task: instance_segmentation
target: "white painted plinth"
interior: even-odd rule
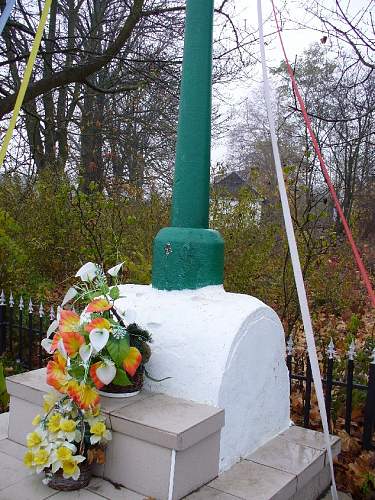
[[[225,409],[225,426],[222,431],[220,459],[220,470],[223,471],[289,426],[289,384],[285,356],[284,334],[279,318],[273,310],[257,299],[250,296],[225,292],[222,286],[210,286],[196,290],[168,291],[155,290],[151,286],[139,285],[124,285],[120,287],[122,298],[115,303],[120,311],[135,310],[137,323],[150,331],[153,337],[152,356],[147,368],[152,376],[159,379],[166,377],[172,377],[160,383],[146,381],[146,387],[150,390],[198,402],[211,404]]]

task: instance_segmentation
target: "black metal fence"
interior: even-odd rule
[[[42,303],[35,307],[30,298],[25,311],[25,302],[22,297],[17,298],[17,304],[11,293],[8,298],[1,292],[0,297],[0,355],[6,353],[19,364],[22,368],[31,370],[45,366],[47,355],[41,347],[40,342],[45,336],[49,325],[55,318],[58,310],[52,305],[47,309]],[[353,391],[359,391],[363,392],[364,407],[362,444],[364,449],[374,449],[373,442],[373,436],[375,424],[375,348],[367,359],[368,371],[364,375],[365,383],[358,383],[355,379],[355,345],[352,343],[347,354],[345,374],[345,380],[336,380],[334,376],[335,372],[335,363],[339,362],[335,354],[332,340],[328,347],[322,382],[325,389],[325,399],[328,421],[331,421],[333,395],[336,387],[341,389],[345,407],[345,429],[350,435],[352,424]],[[307,357],[295,356],[292,342],[290,338],[287,343],[286,362],[289,370],[291,393],[295,390],[302,390],[304,395],[303,402],[303,425],[309,428],[313,383],[310,365]]]
[[[345,430],[350,436],[352,428],[353,391],[360,391],[363,395],[364,404],[363,417],[362,445],[364,449],[369,450],[374,449],[373,438],[375,427],[375,348],[370,354],[362,353],[361,378],[365,379],[366,383],[357,383],[354,378],[356,363],[356,352],[354,340],[344,358],[340,360],[336,355],[334,345],[331,339],[324,362],[323,376],[322,381],[325,393],[325,402],[328,421],[331,428],[331,421],[333,397],[335,391],[340,390],[342,402],[345,409]],[[303,357],[293,355],[293,345],[291,337],[287,343],[286,360],[289,372],[291,393],[295,390],[303,390],[303,424],[306,428],[310,427],[310,418],[313,380],[309,360],[307,355]],[[339,363],[345,373],[343,379],[335,380],[335,365]],[[363,364],[367,367],[367,373],[364,373]],[[367,362],[363,363],[364,358]]]
[[[55,317],[55,309],[51,304],[47,314],[45,306],[41,303],[37,306],[33,305],[31,297],[27,303],[22,296],[15,301],[12,294],[7,298],[2,290],[0,297],[0,355],[7,354],[17,362],[22,368],[31,370],[45,366],[46,354],[41,346],[41,340],[45,337],[48,327]]]

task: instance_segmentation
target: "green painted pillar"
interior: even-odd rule
[[[154,288],[170,290],[192,289],[223,283],[224,255],[224,241],[218,232],[208,229],[209,214],[210,166],[211,129],[212,49],[213,14],[214,10],[213,0],[187,0],[183,65],[174,181],[173,194],[171,227],[163,228],[154,239],[152,283]]]

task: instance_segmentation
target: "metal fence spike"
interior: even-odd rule
[[[50,310],[50,319],[52,322],[55,318],[55,315],[53,305],[51,305]]]
[[[30,297],[28,309],[29,314],[32,314],[33,312],[33,305],[32,300]]]
[[[14,306],[14,300],[12,292],[10,292],[9,302],[9,306],[13,308]]]
[[[6,305],[5,295],[3,290],[2,289],[0,296],[0,306],[2,306]]]
[[[41,301],[39,309],[39,315],[41,319],[44,315],[44,311],[43,304]]]
[[[356,347],[355,342],[353,339],[349,347],[348,354],[348,359],[352,361],[353,361],[356,354]]]
[[[335,348],[332,337],[331,337],[329,345],[328,344],[327,352],[329,359],[333,359],[335,354],[336,353]]]
[[[290,356],[293,354],[293,348],[294,346],[292,336],[290,335],[287,342],[287,355]]]
[[[20,298],[19,305],[19,309],[22,311],[24,308],[24,301],[22,295]]]

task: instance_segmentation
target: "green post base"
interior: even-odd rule
[[[224,242],[219,232],[214,230],[199,228],[168,227],[160,230],[154,241],[153,254],[153,262],[152,285],[155,289],[168,290],[197,289],[205,286],[222,284],[224,268]]]

